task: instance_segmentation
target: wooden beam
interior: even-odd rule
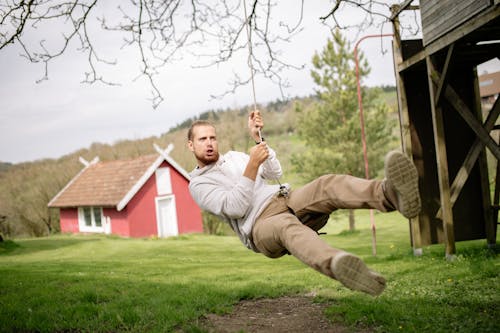
[[[450,197],[452,205],[454,205],[475,163],[481,152],[485,148],[485,143],[478,138],[476,138],[454,179],[452,184],[450,188],[451,192],[451,196]],[[500,105],[497,98],[497,101],[492,109],[483,125],[486,131],[490,132],[495,126],[495,123],[498,118],[500,114]],[[440,208],[436,215],[437,218],[441,218],[441,210]]]
[[[399,63],[397,67],[397,71],[402,72],[407,69],[420,62],[425,61],[427,54],[425,48],[421,51],[420,51],[406,60]]]
[[[467,106],[460,97],[450,85],[448,85],[445,90],[445,96],[448,101],[459,113],[469,126],[476,134],[479,139],[485,143],[495,157],[500,161],[500,149],[495,141],[491,137],[487,131],[483,128],[481,123],[475,118],[473,114]]]
[[[431,55],[467,35],[471,32],[490,22],[492,20],[497,18],[500,14],[500,6],[492,6],[491,8],[486,10],[482,13],[460,25],[460,26],[445,34],[441,37],[437,39],[429,44],[425,46],[428,54]]]
[[[466,180],[471,171],[480,152],[484,149],[485,143],[478,138],[476,138],[472,146],[467,155],[461,168],[457,174],[453,183],[451,187],[452,191],[452,202],[454,203]],[[484,127],[487,132],[489,132],[493,129],[494,125],[500,114],[500,107],[496,107],[491,110],[484,124]]]
[[[454,43],[468,34],[486,24],[500,15],[500,5],[487,10],[476,18],[468,21],[461,25],[460,27],[453,30],[438,39],[427,45],[422,50],[406,60],[398,64],[397,70],[401,72],[406,70],[418,63],[424,60],[429,56]]]
[[[497,222],[493,220],[493,212],[491,208],[491,193],[489,175],[487,156],[486,152],[483,148],[478,158],[478,165],[480,177],[481,191],[484,220],[484,228],[487,244],[491,246],[495,244],[496,239],[495,227]],[[482,121],[482,110],[479,80],[477,73],[477,67],[474,70],[474,107],[477,119]],[[495,111],[493,107],[488,114],[491,114]]]
[[[448,50],[443,68],[437,88],[436,92],[435,101],[434,101],[437,106],[440,102],[443,89],[447,84],[447,76],[450,65],[451,59],[453,52],[454,48],[454,44],[451,44]]]
[[[493,208],[493,215],[492,219],[493,227],[493,234],[495,238],[494,239],[496,244],[496,240],[497,226],[499,213],[500,207],[499,208],[500,194],[500,161],[497,161],[496,175],[494,196],[492,208]]]
[[[399,5],[394,5],[391,7],[392,13],[390,20],[393,21],[401,12],[405,10],[409,7],[414,10],[420,8],[417,6],[410,6],[411,4],[414,0],[404,0],[406,1]]]
[[[434,103],[435,99],[435,93],[434,82],[432,77],[435,70],[434,65],[429,55],[426,59],[431,106],[433,128],[435,145],[440,199],[441,207],[443,212],[442,215],[443,227],[446,246],[446,258],[452,258],[456,252],[453,222],[453,215],[450,197],[450,193],[448,167],[446,147],[442,110],[439,106]]]
[[[409,113],[406,93],[403,76],[400,72],[396,71],[396,82],[398,102],[398,107],[400,126],[400,136],[403,150],[407,156],[411,158],[413,154],[412,152],[411,137]],[[422,245],[419,216],[418,216],[409,220],[410,234],[414,255],[422,255]],[[393,22],[394,39],[393,40],[393,60],[395,71],[402,60],[401,40],[399,33],[399,20],[396,18]]]

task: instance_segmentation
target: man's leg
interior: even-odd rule
[[[332,174],[322,176],[300,188],[292,190],[288,201],[288,205],[299,218],[310,213],[330,213],[338,209],[348,209],[373,208],[382,211],[394,210],[385,197],[382,187],[382,181],[378,180],[367,180],[347,175],[339,175]]]
[[[385,166],[386,179],[382,181],[378,180],[368,180],[346,175],[325,175],[298,189],[291,192],[288,204],[299,218],[309,214],[322,213],[328,214],[337,209],[344,208],[348,209],[371,208],[384,212],[397,209],[404,216],[408,218],[415,217],[419,213],[421,204],[418,186],[418,173],[410,159],[400,152],[394,151],[386,155]]]
[[[252,233],[253,241],[258,250],[265,255],[272,258],[280,257],[288,252],[310,267],[340,282],[350,289],[362,291],[375,296],[381,293],[385,287],[385,279],[377,273],[373,272],[356,256],[332,247],[318,236],[316,232],[304,225],[289,211],[284,198],[274,198],[255,223]]]

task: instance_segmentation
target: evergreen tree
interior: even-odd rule
[[[365,178],[365,170],[361,136],[361,130],[358,106],[355,61],[353,50],[350,43],[338,31],[332,34],[332,39],[328,39],[325,48],[319,53],[314,54],[312,62],[314,68],[311,72],[312,78],[317,86],[316,91],[319,101],[308,108],[299,109],[298,133],[300,138],[305,141],[308,151],[292,156],[292,162],[295,168],[307,181],[327,173],[348,174],[359,177]],[[387,105],[380,101],[380,89],[369,89],[363,88],[362,93],[370,177],[377,176],[383,167],[383,158],[394,138],[392,134],[395,123],[389,116],[389,109]],[[367,62],[359,52],[359,80],[367,76],[370,70]],[[350,218],[351,229],[354,229],[354,217],[351,211]]]

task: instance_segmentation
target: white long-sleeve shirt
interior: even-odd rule
[[[282,174],[281,166],[274,151],[269,147],[269,157],[260,167],[255,181],[242,175],[249,161],[249,155],[240,152],[230,151],[220,156],[218,161],[202,168],[195,168],[190,174],[191,178],[189,186],[190,193],[197,204],[204,210],[211,212],[227,221],[245,246],[254,251],[258,252],[253,243],[251,233],[255,220],[266,206],[270,198],[278,193],[280,185],[267,184],[266,180],[278,180]]]

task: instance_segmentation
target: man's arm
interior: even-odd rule
[[[228,180],[216,179],[202,176],[193,178],[189,185],[189,190],[193,198],[199,207],[216,215],[231,219],[244,217],[251,203],[253,192],[249,189],[253,188],[254,181],[242,176],[234,183],[228,184]],[[225,181],[227,184],[223,184]]]
[[[244,171],[243,176],[255,181],[258,172],[259,166],[267,160],[269,156],[269,151],[266,142],[261,142],[261,143],[251,148],[249,155],[250,157],[246,167]]]
[[[264,126],[264,122],[260,111],[256,110],[250,113],[248,119],[248,128],[251,136],[258,144],[250,150],[250,156],[252,162],[252,154],[255,153],[255,157],[259,163],[258,165],[247,166],[248,170],[248,174],[244,173],[244,175],[254,180],[257,174],[258,168],[262,163],[262,177],[266,179],[270,179],[274,180],[279,179],[282,175],[282,169],[274,151],[268,147],[266,142],[264,142],[261,136],[261,130]]]

